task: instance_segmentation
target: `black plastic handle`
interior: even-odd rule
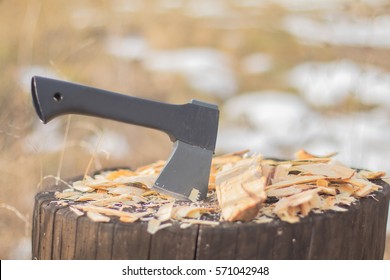
[[[218,107],[212,104],[195,101],[191,103],[180,105],[167,104],[129,96],[78,84],[57,80],[36,76],[32,77],[32,96],[35,109],[40,119],[45,123],[60,115],[69,114],[79,114],[105,118],[155,129],[163,131],[169,135],[172,141],[180,140],[189,144],[214,151],[217,135],[219,114]]]

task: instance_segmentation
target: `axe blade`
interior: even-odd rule
[[[199,191],[198,201],[206,198],[208,190],[209,178],[213,152],[212,151],[188,144],[179,140],[174,143],[174,148],[172,153],[165,166],[154,184],[154,188],[163,193],[165,193],[179,199],[188,200],[193,188]]]

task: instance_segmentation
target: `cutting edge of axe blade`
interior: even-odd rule
[[[199,191],[199,195],[198,200],[202,200],[207,197],[209,178],[213,151],[190,145],[180,141],[176,141],[174,144],[174,148],[169,159],[157,179],[153,187],[160,192],[164,193],[179,199],[188,200],[192,190],[195,189]]]

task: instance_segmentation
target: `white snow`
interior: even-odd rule
[[[141,36],[135,35],[124,37],[117,37],[113,36],[107,39],[106,46],[106,51],[110,54],[117,57],[124,59],[133,60],[141,60],[145,58],[148,54],[150,50],[149,51],[149,46],[145,39]]]
[[[139,60],[145,68],[151,71],[169,73],[180,74],[184,76],[191,87],[203,93],[215,96],[224,99],[233,95],[236,93],[237,85],[235,74],[232,69],[228,56],[221,52],[211,48],[188,48],[169,50],[160,50],[152,49],[144,38],[140,36],[133,35],[128,37],[112,37],[107,40],[106,46],[106,50],[109,54],[123,59],[132,60]]]
[[[30,94],[31,90],[31,80],[33,76],[43,76],[48,78],[59,79],[58,75],[50,68],[45,66],[37,65],[27,65],[29,66],[24,66],[19,69],[18,78],[18,79],[17,83],[22,87],[23,91]]]
[[[316,20],[306,16],[298,15],[290,15],[286,17],[283,24],[283,28],[290,33],[301,40],[305,43],[326,43],[336,45],[341,45],[378,48],[390,48],[390,16],[387,15],[379,16],[372,18],[352,18],[342,14],[336,16],[329,17],[322,21]]]
[[[243,94],[232,98],[225,103],[221,110],[221,114],[224,118],[224,123],[220,128],[218,145],[233,150],[241,149],[245,147],[262,153],[267,156],[280,157],[286,157],[286,151],[292,151],[298,149],[304,140],[309,120],[315,117],[314,113],[310,111],[299,96],[284,92],[268,92],[256,92]]]
[[[342,60],[324,63],[320,62],[311,62],[300,64],[292,69],[288,77],[289,83],[297,89],[310,104],[317,106],[336,106],[343,102],[349,96],[353,96],[368,105],[390,105],[390,74],[378,68],[368,65],[360,65],[354,62],[346,60]]]
[[[253,53],[242,58],[241,63],[241,68],[244,73],[251,74],[260,74],[266,72],[267,72],[272,69],[273,65],[273,61],[269,54],[261,53]]]

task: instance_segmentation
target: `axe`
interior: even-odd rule
[[[215,149],[218,127],[219,111],[216,105],[193,100],[189,103],[181,105],[167,104],[116,93],[83,85],[37,76],[33,76],[31,83],[32,99],[37,114],[42,122],[46,123],[58,116],[66,114],[77,114],[100,117],[159,130],[167,133],[174,145],[173,151],[153,186],[157,190],[179,199],[188,199],[194,188],[199,191],[199,199],[206,199],[212,158]]]

